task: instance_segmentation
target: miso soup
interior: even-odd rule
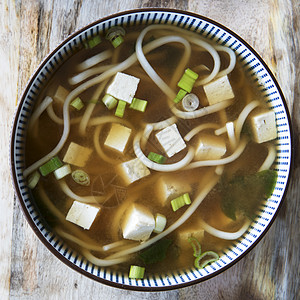
[[[266,105],[259,90],[244,71],[233,50],[180,28],[166,25],[111,27],[108,32],[93,37],[79,45],[73,56],[58,69],[40,95],[32,115],[26,142],[26,169],[24,173],[41,212],[47,222],[60,237],[95,265],[106,266],[129,273],[131,266],[139,266],[130,272],[130,278],[142,278],[144,269],[147,274],[191,267],[202,268],[218,259],[229,245],[245,233],[260,206],[272,194],[277,176],[272,167],[275,156],[274,140],[277,136],[274,113]]]

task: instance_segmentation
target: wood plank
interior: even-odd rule
[[[1,88],[0,99],[0,134],[2,142],[0,144],[0,175],[1,179],[0,192],[0,246],[0,299],[9,299],[11,260],[12,238],[12,223],[14,196],[9,173],[10,168],[9,166],[8,147],[10,140],[10,133],[14,110],[17,97],[17,83],[19,63],[19,54],[15,50],[19,44],[19,29],[16,8],[11,2],[0,2],[0,64],[1,68],[0,77],[0,84]]]
[[[18,2],[0,1],[0,65],[2,70],[8,70],[0,73],[0,103],[4,109],[0,110],[1,123],[1,135],[6,142],[0,145],[1,178],[5,178],[0,188],[1,193],[0,234],[0,267],[0,299],[62,299],[98,298],[117,299],[125,297],[129,299],[189,299],[193,297],[199,299],[295,299],[299,298],[299,252],[298,247],[300,240],[299,193],[300,163],[298,154],[295,161],[295,170],[287,197],[276,220],[267,234],[257,246],[242,260],[222,274],[198,285],[174,291],[157,293],[141,293],[118,290],[95,282],[73,271],[54,257],[36,237],[24,218],[18,204],[13,205],[13,194],[8,177],[8,168],[7,146],[9,139],[9,130],[13,113],[15,99],[19,97],[28,79],[43,57],[72,32],[97,19],[121,10],[143,7],[165,7],[186,9],[211,18],[230,28],[246,40],[263,58],[275,74],[284,93],[289,107],[299,147],[299,127],[300,113],[299,100],[299,58],[299,6],[297,0],[277,1],[266,0],[250,1],[219,0],[159,1],[136,1],[132,0],[113,2],[105,0],[100,3],[88,1],[79,1],[47,0],[33,1],[26,0]]]

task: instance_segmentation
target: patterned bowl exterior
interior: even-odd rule
[[[291,141],[291,124],[286,104],[282,93],[275,79],[266,65],[258,55],[248,44],[235,34],[223,26],[207,18],[187,12],[163,9],[143,9],[124,12],[102,19],[82,29],[69,37],[48,56],[41,64],[29,82],[19,104],[14,122],[11,139],[11,169],[15,190],[28,221],[42,242],[62,261],[74,269],[87,276],[105,284],[121,288],[146,291],[175,289],[197,283],[216,275],[231,266],[245,255],[260,240],[274,220],[287,189],[293,152]],[[275,190],[271,196],[261,207],[255,219],[246,233],[223,252],[218,261],[200,270],[193,268],[185,269],[170,273],[148,275],[142,280],[133,280],[128,278],[128,274],[113,271],[108,268],[95,266],[73,250],[55,234],[51,230],[37,209],[31,193],[27,187],[23,176],[24,164],[24,151],[27,126],[37,95],[61,64],[69,58],[76,51],[76,47],[93,35],[104,32],[109,27],[115,25],[128,26],[136,24],[171,24],[194,32],[215,41],[219,44],[228,46],[235,52],[238,59],[262,92],[267,105],[273,109],[276,115],[276,120],[278,135],[276,142],[276,150],[277,154],[274,165],[279,174]]]

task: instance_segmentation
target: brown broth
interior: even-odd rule
[[[113,179],[113,183],[119,187],[118,195],[103,204],[100,212],[89,231],[75,225],[65,226],[66,221],[62,223],[45,207],[40,199],[39,190],[42,186],[49,198],[65,217],[73,202],[61,190],[52,174],[42,179],[39,184],[33,191],[38,206],[49,225],[54,228],[61,228],[66,232],[77,236],[71,229],[76,227],[82,238],[103,245],[122,239],[122,233],[120,229],[115,233],[111,233],[111,223],[114,218],[116,209],[122,202],[136,194],[135,200],[151,209],[154,214],[158,212],[167,216],[167,227],[173,223],[183,214],[187,207],[182,208],[174,213],[169,205],[162,207],[157,200],[156,185],[157,179],[165,174],[151,170],[151,175],[133,184],[126,188],[118,176],[114,179],[114,167],[101,160],[95,150],[84,169],[90,175],[91,185],[87,187],[76,184],[69,175],[65,180],[74,193],[82,196],[95,195],[102,195],[112,188],[102,185]],[[136,130],[142,129],[143,124],[156,122],[169,118],[172,114],[168,106],[166,97],[160,89],[149,80],[141,80],[135,97],[148,100],[148,106],[145,114],[127,108],[123,118],[129,121]],[[59,141],[64,126],[56,124],[48,117],[47,113],[43,113],[39,121],[38,135],[28,134],[26,144],[26,162],[28,166],[51,151]],[[68,79],[76,73],[74,66],[93,55],[111,47],[108,41],[104,41],[93,50],[81,50],[60,67],[39,97],[40,101],[47,95],[52,96],[57,86],[61,85],[70,90],[74,88],[68,84]],[[218,217],[222,212],[220,206],[220,196],[214,188],[209,194],[194,214],[181,228],[188,228],[201,217],[217,229],[228,231],[238,230],[241,224],[240,220],[224,226],[218,222]],[[240,80],[241,66],[237,63],[236,67],[229,76],[235,95],[235,103],[226,109],[228,120],[235,120],[248,100],[258,99],[262,100],[259,92],[246,76],[241,87]],[[147,272],[165,272],[182,267],[186,268],[193,265],[192,247],[182,252],[178,245],[177,232],[167,237],[173,240],[166,259],[158,264],[147,266]],[[249,171],[254,173],[265,159],[267,152],[265,146],[251,142],[238,160],[225,166],[225,173],[234,174],[238,171],[244,174]],[[152,51],[153,56],[152,65],[158,73],[166,82],[170,81],[177,63],[182,53],[182,49],[171,44]],[[190,194],[191,199],[196,196],[199,191],[199,184],[214,168],[208,167],[187,171],[178,171],[172,173],[175,178],[183,182],[189,182],[193,189]],[[90,148],[94,148],[93,139],[95,127],[89,127],[83,137],[78,134],[78,125],[71,125],[70,136],[58,156],[62,159],[71,141]],[[182,137],[196,126],[207,122],[220,123],[220,117],[218,112],[204,117],[192,120],[186,120],[178,119],[177,124]],[[205,234],[202,243],[203,251],[212,250],[220,253],[232,243]],[[210,69],[213,63],[209,54],[204,52],[198,53],[193,52],[191,60],[188,65],[191,69],[198,64],[205,63]],[[108,111],[101,102],[104,92],[100,95],[100,99],[91,117],[113,115],[114,111]],[[134,50],[134,39],[123,45],[118,61],[124,61]],[[151,151],[164,154],[152,134],[144,153]],[[136,64],[123,72],[129,74],[147,74]],[[187,153],[186,149],[168,159],[167,163],[177,162]],[[88,103],[93,92],[93,87],[80,95],[83,102]],[[103,149],[106,154],[122,162],[125,158],[104,147]],[[128,160],[135,157],[132,147],[132,137],[125,153]],[[100,144],[103,144],[110,126],[104,124],[100,137]],[[80,116],[84,113],[84,109],[79,112],[70,109],[71,119]],[[114,267],[127,272],[131,261]],[[62,117],[62,105],[54,104],[54,109],[58,116]],[[222,66],[228,65],[227,56],[222,54]],[[192,90],[203,97],[203,91],[200,87]],[[67,241],[80,252],[81,248],[74,243]],[[111,63],[109,59],[102,64]],[[137,29],[128,29],[129,33]],[[143,264],[137,259],[136,264]],[[138,193],[133,191],[139,187]],[[190,144],[195,144],[193,139]],[[150,37],[149,33],[145,40]]]

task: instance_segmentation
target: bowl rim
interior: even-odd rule
[[[282,206],[287,194],[294,168],[295,146],[293,129],[289,110],[283,93],[275,77],[267,65],[258,53],[242,38],[232,30],[214,20],[194,12],[170,8],[152,7],[148,8],[139,8],[124,10],[117,13],[108,15],[90,23],[73,32],[65,38],[52,50],[47,54],[39,64],[27,82],[24,89],[21,94],[13,119],[10,137],[10,170],[14,191],[20,205],[27,221],[34,232],[39,239],[48,249],[52,254],[69,267],[83,275],[89,278],[109,286],[121,289],[136,291],[142,291],[147,292],[156,291],[154,292],[172,290],[187,287],[203,282],[222,273],[231,267],[247,255],[258,243],[265,235],[275,220]],[[130,285],[118,283],[99,277],[84,270],[69,260],[54,248],[40,231],[27,210],[21,194],[17,184],[17,180],[14,162],[14,139],[17,129],[17,118],[20,114],[22,106],[25,100],[25,96],[29,90],[32,84],[39,73],[55,53],[72,39],[83,32],[98,24],[113,18],[143,12],[168,12],[181,14],[203,20],[219,27],[223,30],[230,34],[248,48],[256,57],[266,70],[268,74],[274,82],[282,100],[285,110],[290,131],[291,144],[290,159],[290,166],[285,189],[283,195],[276,211],[264,230],[246,250],[236,258],[218,270],[202,277],[174,285],[152,287]]]

